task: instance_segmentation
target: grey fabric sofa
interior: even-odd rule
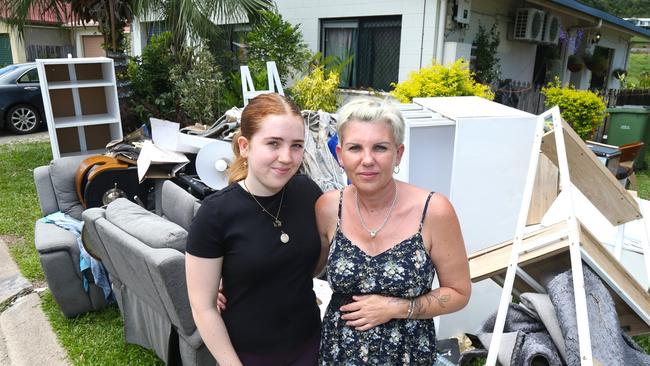
[[[203,343],[194,323],[187,294],[184,265],[184,252],[189,225],[199,206],[198,200],[169,180],[161,184],[160,217],[125,199],[119,199],[111,203],[105,208],[92,208],[84,211],[83,216],[88,234],[93,243],[93,251],[99,256],[111,275],[113,289],[123,318],[126,341],[154,350],[159,357],[168,364],[178,363],[179,356],[183,365],[215,365],[215,361]]]
[[[89,311],[102,309],[106,303],[101,289],[91,283],[88,292],[84,291],[82,274],[79,268],[79,248],[74,234],[53,224],[41,222],[39,219],[35,224],[35,244],[48,285],[55,300],[66,317],[72,317]],[[34,171],[34,180],[42,214],[45,216],[55,212],[61,211],[80,221],[83,208],[77,198],[74,181],[75,174],[79,163],[87,156],[57,158],[46,166],[37,167]]]

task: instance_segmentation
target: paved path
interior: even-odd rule
[[[21,276],[18,268],[11,257],[4,242],[0,238],[0,366],[31,366],[36,365],[59,366],[70,366],[65,352],[59,344],[48,320],[42,310],[40,298],[33,290],[31,284]]]

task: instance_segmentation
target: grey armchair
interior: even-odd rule
[[[188,228],[199,206],[198,200],[170,181],[165,181],[159,189],[162,193],[158,201],[160,217],[125,199],[119,199],[111,203],[105,208],[92,208],[84,211],[83,217],[95,254],[99,256],[111,275],[113,289],[124,321],[125,340],[154,350],[159,357],[168,364],[177,363],[179,358],[183,365],[215,365],[215,361],[203,343],[194,323],[187,293],[184,265],[184,253]]]
[[[42,222],[38,220],[35,225],[35,244],[48,285],[55,300],[66,317],[72,317],[89,311],[98,310],[105,306],[106,302],[102,290],[90,282],[88,292],[83,289],[83,276],[79,267],[79,249],[75,235],[68,231],[53,224]],[[39,167],[34,170],[34,180],[42,214],[45,216],[55,212],[61,211],[80,221],[83,208],[77,198],[74,181],[76,169],[85,156],[66,157],[53,160],[49,165]]]

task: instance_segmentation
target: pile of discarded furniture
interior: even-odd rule
[[[446,194],[456,208],[469,252],[474,295],[466,310],[438,319],[440,338],[448,338],[459,332],[473,333],[482,328],[484,346],[489,349],[488,363],[513,364],[521,361],[522,354],[498,352],[507,348],[507,340],[519,345],[525,341],[520,332],[512,336],[508,316],[513,294],[542,312],[537,294],[545,295],[553,278],[563,274],[575,301],[569,316],[576,320],[575,328],[549,334],[553,343],[570,335],[575,342],[558,348],[563,363],[575,356],[582,365],[603,360],[597,352],[592,353],[589,311],[592,298],[585,297],[585,277],[598,278],[612,302],[622,336],[650,333],[650,283],[647,226],[642,214],[647,203],[625,190],[613,174],[560,118],[557,108],[538,117],[475,97],[416,99],[414,104],[399,105],[407,121],[405,136],[406,151],[397,178]],[[87,168],[85,180],[76,175],[86,157],[63,157],[35,170],[34,176],[44,217],[60,211],[85,222],[79,239],[62,228],[39,220],[36,224],[36,244],[51,292],[67,317],[102,308],[107,302],[105,287],[97,286],[91,271],[78,267],[85,252],[102,264],[110,275],[112,292],[124,320],[126,341],[154,350],[164,362],[192,365],[215,364],[195,328],[188,302],[184,277],[184,250],[187,230],[203,196],[225,184],[225,170],[231,151],[228,141],[218,140],[196,142],[205,137],[180,134],[177,125],[157,120],[152,143],[142,144],[137,165],[126,168],[134,181],[142,182],[155,177],[176,179],[156,180],[155,186],[140,190],[102,185],[94,199],[84,196],[91,172],[99,176],[100,168]],[[328,114],[309,112],[304,114],[307,132],[304,170],[325,190],[342,186],[345,180],[327,148],[327,138],[335,121]],[[198,155],[187,162],[168,153],[189,147]],[[212,127],[218,135],[233,130],[229,120]],[[326,286],[316,282],[315,290],[326,307]],[[181,169],[195,169],[200,179],[182,178]],[[544,133],[545,122],[551,122],[554,128]],[[541,300],[547,305],[552,297]],[[172,162],[159,156],[173,157]],[[624,177],[634,177],[628,170]]]
[[[615,177],[559,115],[557,107],[540,117],[553,122],[553,130],[542,135],[542,126],[538,129],[527,180],[514,239],[470,254],[470,268],[473,281],[491,279],[503,286],[498,312],[482,328],[484,345],[489,348],[487,365],[533,364],[534,355],[541,364],[591,365],[596,364],[648,364],[650,357],[639,350],[629,336],[650,333],[650,296],[648,292],[650,253],[647,222],[643,218],[641,201],[623,187]],[[552,323],[547,341],[540,340],[537,332],[527,334],[535,341],[527,348],[521,331],[531,326],[522,327],[521,308],[525,314],[536,307],[531,298],[539,300],[544,295],[543,301],[555,305],[546,310],[556,319],[542,323]],[[634,249],[625,244],[627,223],[636,224],[638,246]],[[520,298],[520,304],[511,304],[511,294]],[[544,320],[544,316],[534,312],[533,318]],[[557,286],[558,278],[562,278],[563,286]],[[642,268],[633,268],[639,261]],[[554,337],[552,328],[557,328]]]

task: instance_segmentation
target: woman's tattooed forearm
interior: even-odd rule
[[[435,300],[441,308],[445,309],[447,305],[451,298],[451,295],[447,294],[442,294],[440,289],[435,289],[428,293],[415,299],[414,314],[419,315],[425,315],[426,310]]]

